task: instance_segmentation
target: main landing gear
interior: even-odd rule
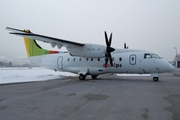
[[[153,81],[155,82],[159,81],[159,78],[157,77],[153,77]]]
[[[93,79],[96,79],[98,75],[91,75],[92,80]]]
[[[85,80],[87,76],[87,75],[80,74],[79,76],[79,80]]]
[[[80,74],[79,76],[79,80],[85,80],[87,76],[87,75]],[[92,80],[93,79],[96,79],[98,75],[91,75]]]

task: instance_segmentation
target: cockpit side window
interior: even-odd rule
[[[160,57],[156,54],[152,54],[153,59],[154,58],[161,59],[161,57]]]
[[[152,58],[152,55],[148,53],[145,53],[144,55],[144,59]]]
[[[144,55],[144,59],[152,58],[161,59],[161,57],[160,57],[156,54],[145,53]]]

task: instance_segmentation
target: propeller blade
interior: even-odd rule
[[[112,32],[110,35],[108,47],[112,46],[111,45],[112,37]]]
[[[104,67],[107,68],[108,66],[108,55],[105,59],[105,62]]]
[[[106,31],[105,32],[105,36],[106,46],[108,46],[109,42],[108,44],[108,39]]]
[[[113,63],[111,54],[109,52],[110,64],[112,67],[113,65]]]
[[[108,57],[106,57],[105,62],[106,65],[108,62]]]

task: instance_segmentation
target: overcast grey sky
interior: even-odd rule
[[[44,0],[1,0],[0,3],[0,56],[7,56],[8,58],[17,57],[21,57],[26,56],[25,48],[22,37],[17,36],[8,34],[9,31],[4,30],[6,26],[22,29],[30,29],[32,32],[50,36],[69,40],[77,42],[88,43],[100,44],[105,45],[104,36],[104,31],[108,31],[108,34],[113,33],[113,39],[112,46],[116,48],[123,48],[123,43],[126,42],[129,47],[133,49],[137,49],[151,51],[156,53],[162,57],[167,60],[173,60],[175,55],[175,51],[174,47],[178,47],[178,53],[180,53],[180,0],[107,0]],[[51,45],[38,42],[41,46],[46,48],[51,49]]]

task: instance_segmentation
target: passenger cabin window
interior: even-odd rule
[[[73,61],[75,61],[75,58],[73,58]]]
[[[67,61],[71,60],[69,59],[68,57]]]
[[[81,58],[79,58],[79,61],[81,61]]]
[[[161,57],[160,57],[156,54],[145,53],[144,55],[144,59],[154,58],[159,59],[161,59]]]
[[[100,58],[98,58],[98,61],[100,61]]]
[[[134,61],[136,59],[133,57],[132,56],[131,61]]]

